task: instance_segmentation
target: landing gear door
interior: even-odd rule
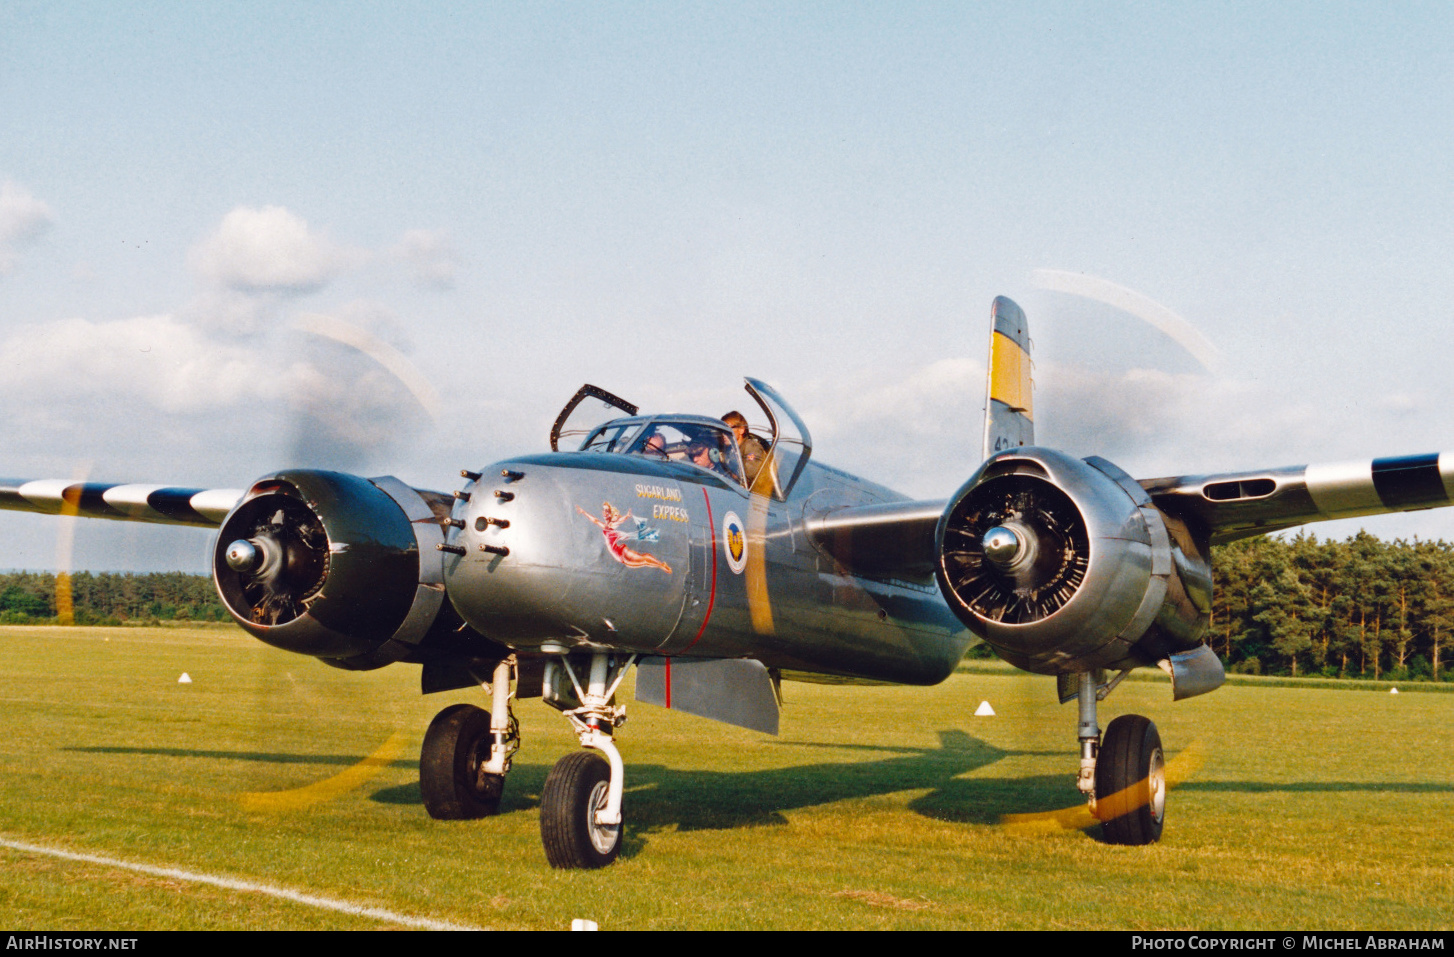
[[[638,407],[594,385],[586,384],[581,387],[563,408],[552,427],[550,435],[550,446],[553,451],[559,451],[560,442],[564,439],[567,449],[574,450],[598,426],[610,419],[620,417],[620,413],[633,417],[638,411]]]
[[[770,495],[779,500],[785,500],[806,466],[811,453],[812,443],[809,431],[797,414],[778,394],[773,388],[760,380],[746,377],[745,388],[766,414],[772,434],[767,467],[760,469],[752,491]]]

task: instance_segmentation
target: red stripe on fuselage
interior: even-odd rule
[[[715,526],[707,490],[702,488],[709,521],[709,548],[712,559],[712,567],[709,597],[709,604],[698,632],[692,643],[687,646],[687,650],[694,646],[701,638],[705,631],[711,616],[715,600],[717,569]]]
[[[672,686],[671,663],[671,657],[665,658],[664,678],[665,690],[665,709],[671,709]]]

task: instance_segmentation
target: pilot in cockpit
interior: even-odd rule
[[[650,424],[634,438],[630,445],[629,453],[659,460],[688,462],[718,474],[739,485],[744,484],[736,446],[730,434],[719,429],[688,422],[660,422]]]
[[[724,435],[709,431],[703,431],[688,447],[688,457],[693,464],[717,473],[740,485],[743,478],[736,472],[736,457],[730,454],[730,440]]]

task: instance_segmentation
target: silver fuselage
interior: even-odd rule
[[[447,541],[468,551],[445,557],[445,581],[452,604],[473,629],[522,652],[550,643],[680,657],[750,657],[792,674],[916,684],[936,684],[950,674],[974,639],[946,606],[932,578],[910,580],[853,576],[809,538],[805,525],[817,515],[848,506],[906,500],[891,490],[810,461],[786,501],[749,493],[739,483],[688,463],[593,452],[557,452],[508,459],[485,468],[452,513],[465,527],[452,531]],[[506,556],[480,550],[481,544],[509,550]]]

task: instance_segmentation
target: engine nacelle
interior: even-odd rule
[[[240,625],[258,639],[282,649],[317,657],[340,668],[369,669],[408,658],[438,616],[445,596],[440,552],[434,546],[443,542],[442,531],[432,509],[418,492],[391,476],[369,480],[346,473],[290,469],[257,480],[222,523],[214,552],[214,579],[223,602]]]
[[[1152,664],[1197,647],[1210,619],[1211,583],[1208,546],[1191,535],[1183,523],[1162,513],[1132,477],[1102,458],[1082,460],[1051,450],[1029,446],[991,456],[954,496],[936,528],[937,579],[950,608],[1003,659],[1025,670],[1049,675]]]

